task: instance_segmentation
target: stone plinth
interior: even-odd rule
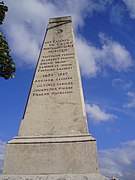
[[[29,175],[46,174],[73,174],[98,173],[98,167],[96,149],[96,142],[94,138],[90,135],[78,135],[74,136],[64,136],[38,137],[34,137],[28,138],[30,137],[15,138],[7,144],[7,149],[5,161],[3,174]]]

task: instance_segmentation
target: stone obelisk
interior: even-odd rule
[[[35,73],[29,95],[23,119],[21,123],[18,136],[8,142],[5,159],[3,174],[17,176],[21,175],[21,177],[33,175],[32,179],[36,178],[40,175],[44,179],[48,178],[53,179],[59,179],[63,180],[66,177],[72,179],[82,179],[87,177],[87,179],[101,178],[98,174],[98,169],[96,145],[96,140],[88,133],[85,109],[81,83],[79,67],[77,57],[74,37],[72,25],[72,20],[70,16],[65,16],[67,17],[50,18],[41,50]]]

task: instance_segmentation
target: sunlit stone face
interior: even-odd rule
[[[55,18],[50,19],[42,47],[34,77],[28,101],[25,113],[20,127],[19,136],[34,136],[51,135],[74,134],[83,134],[87,133],[87,128],[86,117],[84,107],[84,103],[81,84],[79,67],[78,62],[76,55],[74,36],[73,33],[71,17],[64,17],[62,18]]]

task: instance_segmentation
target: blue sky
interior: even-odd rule
[[[0,79],[0,154],[0,169],[2,169],[5,147],[5,143],[17,135],[19,126],[23,115],[35,67],[49,18],[52,17],[71,15],[72,16],[78,56],[81,72],[82,82],[87,114],[89,130],[97,140],[100,172],[108,177],[116,176],[121,180],[135,180],[135,135],[134,131],[135,123],[135,42],[135,0],[62,0],[58,1],[54,0],[31,0],[27,1],[23,0],[5,0],[4,2],[8,5],[9,9],[2,27],[2,30],[9,44],[11,50],[11,54],[15,62],[17,70],[15,75],[15,79],[8,80]]]

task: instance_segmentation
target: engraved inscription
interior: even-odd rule
[[[72,51],[73,46],[73,42],[68,39],[60,39],[58,40],[46,41],[43,47],[43,52],[44,50],[47,55],[43,55],[39,58],[41,58],[39,65],[38,63],[37,71],[41,74],[39,77],[36,77],[34,82],[35,86],[33,90],[33,96],[40,96],[59,95],[63,95],[73,93],[73,81],[72,72],[71,74],[73,67],[73,60],[75,56],[73,52]],[[65,51],[69,51],[67,52],[65,54]]]

